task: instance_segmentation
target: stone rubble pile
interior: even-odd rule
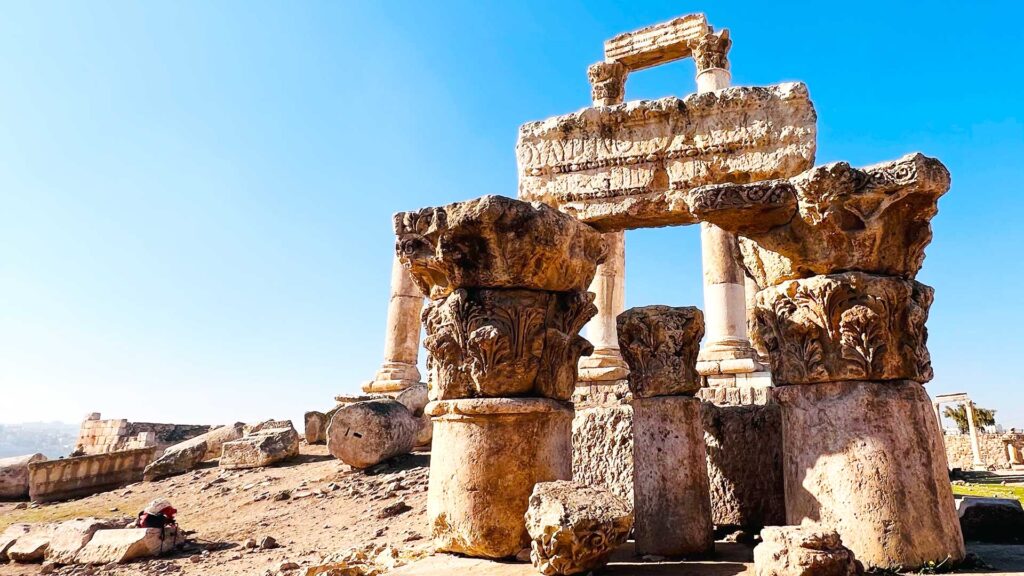
[[[140,558],[153,557],[171,551],[177,543],[175,528],[160,529],[152,528],[120,528],[130,522],[127,518],[113,519],[80,518],[57,523],[30,524],[16,524],[9,527],[0,535],[0,562],[7,561],[21,564],[42,563],[50,568],[61,565],[98,565],[123,563]]]

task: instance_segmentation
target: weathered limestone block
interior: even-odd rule
[[[729,182],[746,182],[790,177],[812,167],[816,144],[816,116],[804,84],[786,83],[768,87],[736,87],[677,98],[630,102],[613,106],[601,106],[522,125],[516,146],[520,198],[551,205],[605,232],[641,227],[688,224],[697,222],[684,198],[671,198],[699,186]]]
[[[18,539],[29,533],[32,529],[32,525],[23,523],[9,525],[0,535],[0,562],[8,560],[7,552],[16,543]]]
[[[665,396],[649,398],[636,398],[633,402],[635,525],[636,553],[666,556],[692,556],[710,553],[714,547],[708,475],[699,400],[685,396]]]
[[[416,417],[420,419],[421,425],[415,440],[415,446],[420,447],[425,447],[430,445],[432,438],[432,424],[429,415],[425,415],[425,408],[429,401],[429,393],[427,385],[423,384],[417,384],[407,388],[394,397],[396,400],[401,403]]]
[[[7,548],[6,555],[10,561],[23,564],[41,562],[53,536],[55,526],[51,524],[36,524],[31,526],[28,532],[18,537],[14,543]]]
[[[20,499],[27,498],[29,494],[29,463],[47,460],[45,455],[37,453],[28,455],[12,457],[0,459],[0,499]]]
[[[427,364],[432,399],[442,400],[475,397],[509,397],[530,395],[568,401],[575,387],[579,357],[592,351],[590,343],[579,335],[580,328],[597,312],[589,292],[546,292],[534,290],[459,289],[445,298],[431,301],[422,312],[426,335],[424,346],[430,353]]]
[[[588,572],[603,567],[614,550],[626,541],[633,524],[631,508],[606,489],[582,485],[566,481],[540,482],[533,488],[525,518],[527,529],[531,538],[531,560],[535,568],[544,575],[569,575]]]
[[[913,570],[931,561],[955,563],[963,559],[965,552],[948,476],[941,434],[929,399],[922,386],[914,381],[896,382],[836,382],[805,386],[787,386],[777,389],[774,396],[782,408],[787,523],[795,525],[808,518],[837,529],[844,542],[868,568]]]
[[[709,478],[712,521],[717,527],[738,527],[754,533],[767,525],[782,525],[786,523],[782,465],[782,432],[779,405],[772,404],[735,406],[731,405],[720,406],[702,401],[701,408]]]
[[[932,288],[912,280],[853,272],[788,281],[761,291],[756,295],[755,322],[771,361],[773,379],[777,385],[817,383],[844,380],[888,380],[909,379],[924,383],[933,376],[927,345],[927,330],[925,326],[934,292]]]
[[[434,299],[445,297],[460,288],[514,288],[560,292],[579,292],[587,289],[598,265],[604,260],[606,248],[600,234],[590,227],[542,204],[524,202],[500,196],[485,196],[469,201],[395,214],[394,221],[397,254],[423,293]]]
[[[304,437],[308,445],[320,444],[326,442],[326,429],[329,424],[329,420],[324,412],[314,411],[308,411],[304,413]]]
[[[489,558],[500,558],[513,556],[531,544],[524,518],[533,488],[537,483],[571,479],[571,434],[572,410],[564,403],[542,398],[444,400],[427,405],[427,413],[434,417],[434,434],[428,496],[428,521],[436,550]]]
[[[196,468],[204,461],[213,458],[219,458],[222,453],[224,443],[243,438],[245,423],[238,422],[233,425],[219,427],[199,436],[167,448],[162,456],[147,466],[144,471],[143,476],[144,480],[151,481],[187,472]]]
[[[691,56],[690,41],[702,36],[711,30],[703,13],[697,13],[676,18],[672,20],[645,27],[635,31],[620,34],[604,42],[605,60],[619,62],[632,70],[638,70]]]
[[[572,428],[572,439],[573,481],[588,486],[603,486],[620,498],[632,509],[634,497],[633,484],[633,409],[628,403],[609,406],[597,406],[576,410]]]
[[[957,511],[964,540],[1001,543],[1024,543],[1024,510],[1019,500],[1008,498],[987,498],[965,497],[958,504]]]
[[[174,541],[173,529],[165,529],[163,535],[161,529],[155,528],[136,528],[132,529],[122,529],[100,530],[96,532],[88,543],[78,554],[76,558],[76,564],[95,564],[124,563],[139,558],[157,556],[171,549]]]
[[[259,432],[272,429],[295,428],[290,420],[280,420],[270,419],[251,425],[247,425],[244,429],[244,435],[250,435]]]
[[[762,543],[754,548],[755,576],[855,576],[863,573],[863,568],[848,548],[844,547],[839,534],[835,531],[811,524],[797,526],[770,526],[761,531]]]
[[[629,381],[631,390],[636,397],[645,397],[694,394],[701,386],[700,377],[696,370],[697,355],[704,332],[703,314],[695,307],[673,307],[657,305],[629,309],[618,316],[617,325],[620,350],[630,369]]]
[[[334,415],[328,428],[328,447],[332,455],[355,468],[367,468],[393,457],[412,451],[423,424],[422,419],[416,417],[400,402],[394,399],[376,399],[342,406]]]
[[[742,236],[740,244],[744,265],[759,286],[769,287],[786,280],[850,270],[913,278],[922,266],[925,248],[932,238],[930,222],[937,212],[937,201],[950,187],[950,174],[939,160],[919,154],[911,154],[896,160],[858,169],[844,162],[819,166],[785,181],[709,186],[674,195],[672,200],[685,202],[696,217]]]
[[[299,435],[292,427],[286,428],[269,428],[247,435],[241,439],[224,443],[222,447],[223,452],[219,462],[220,467],[228,469],[241,469],[261,467],[266,466],[298,456],[299,452]]]
[[[78,554],[88,543],[97,531],[115,528],[115,521],[92,518],[79,518],[62,522],[55,527],[47,548],[45,552],[45,560],[59,564],[71,564],[75,562]]]
[[[36,502],[46,502],[81,497],[106,491],[142,480],[145,467],[154,460],[157,447],[149,447],[60,459],[39,461],[29,464],[30,498]]]

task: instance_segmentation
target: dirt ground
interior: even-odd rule
[[[339,551],[385,543],[414,555],[426,555],[430,545],[424,530],[429,453],[413,453],[366,473],[355,471],[330,456],[324,446],[302,446],[300,458],[281,466],[239,471],[223,471],[212,464],[195,472],[150,483],[142,483],[78,500],[18,510],[14,502],[0,502],[0,530],[16,522],[50,522],[86,516],[107,518],[133,516],[155,497],[168,497],[177,508],[182,529],[191,532],[189,548],[161,558],[113,567],[99,567],[88,572],[82,567],[59,568],[58,575],[130,576],[175,574],[185,576],[260,576],[276,573],[282,562],[294,562],[303,568],[320,564],[324,557]],[[718,542],[714,559],[689,562],[645,562],[633,556],[630,543],[619,550],[603,573],[629,575],[704,575],[729,576],[752,573],[752,548],[740,544]],[[396,569],[395,576],[514,575],[530,576],[537,574],[528,563],[501,563],[438,555]],[[1024,572],[1024,546],[969,545],[969,549],[993,568],[960,573],[1017,574]],[[0,564],[0,576],[39,574],[39,565]],[[248,549],[244,544],[247,539],[261,540],[269,535],[281,546],[273,549]],[[401,501],[409,508],[392,516],[381,511]],[[304,569],[289,574],[304,574]]]

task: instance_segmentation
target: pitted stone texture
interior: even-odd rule
[[[25,523],[9,525],[0,535],[0,562],[9,560],[7,553],[10,548],[16,543],[19,538],[28,534],[32,530],[32,525]]]
[[[716,526],[734,526],[753,532],[765,526],[785,524],[784,491],[782,469],[782,434],[779,407],[774,404],[735,406],[718,406],[709,402],[702,402],[701,407],[709,479],[712,520]]]
[[[951,491],[941,435],[929,397],[919,383],[907,381],[897,383],[843,382],[781,387],[773,394],[781,407],[785,453],[783,463],[788,524],[797,524],[809,517],[837,530],[845,544],[867,568],[914,570],[930,562],[954,564],[963,559],[965,551]]]
[[[395,396],[396,400],[404,405],[413,415],[421,420],[421,425],[415,440],[415,446],[429,446],[432,439],[432,425],[429,416],[425,414],[425,408],[429,401],[429,393],[427,385],[423,384],[417,384],[404,390]]]
[[[429,302],[422,315],[427,336],[423,345],[430,353],[427,364],[431,399],[440,400],[480,397],[538,396],[568,401],[575,387],[579,357],[592,351],[590,343],[579,335],[580,328],[596,313],[592,293],[582,292],[557,293],[531,290],[460,289],[445,298]]]
[[[29,494],[29,463],[43,461],[47,458],[41,453],[0,459],[0,499],[20,499],[27,498]]]
[[[634,496],[633,482],[633,409],[629,404],[623,403],[616,405],[597,406],[576,410],[573,421],[572,436],[573,479],[577,483],[588,486],[603,486],[620,498],[632,509]]]
[[[833,530],[810,524],[806,524],[799,526],[770,526],[761,531],[762,543],[755,547],[754,552],[755,576],[854,576],[863,574],[863,567],[856,560],[853,553],[843,545],[839,534]]]
[[[432,402],[426,412],[434,417],[434,434],[428,494],[428,521],[436,550],[487,558],[511,557],[531,544],[524,518],[532,489],[537,483],[571,479],[571,409],[563,403],[541,398],[479,399]]]
[[[851,272],[791,281],[758,292],[754,311],[757,333],[770,357],[773,377],[777,385],[818,383],[843,380],[888,380],[911,379],[922,383],[931,380],[933,374],[928,350],[926,322],[934,292],[932,288],[912,280]]]
[[[531,538],[531,560],[535,568],[544,575],[572,575],[598,569],[606,564],[611,553],[626,541],[633,524],[631,508],[608,490],[566,481],[538,483],[533,489],[525,519],[527,529]]]
[[[18,563],[32,563],[41,562],[49,546],[56,525],[48,524],[35,524],[30,526],[28,532],[18,537],[14,543],[7,548],[6,555],[10,561]]]
[[[770,287],[786,280],[853,270],[913,279],[923,264],[924,250],[932,236],[930,222],[937,212],[937,200],[949,189],[950,175],[940,161],[920,154],[911,154],[896,160],[858,169],[844,162],[818,166],[786,181],[712,186],[696,189],[686,194],[686,201],[696,217],[739,235],[744,266],[759,286]]]
[[[166,529],[162,532],[160,528],[134,528],[130,529],[99,530],[95,533],[89,542],[78,554],[76,558],[76,564],[99,564],[124,563],[139,558],[156,556],[171,549],[174,537],[173,529]]]
[[[248,435],[241,439],[223,443],[223,452],[219,462],[220,467],[230,469],[241,469],[261,467],[269,465],[296,457],[299,453],[299,435],[292,427],[286,428],[267,428]]]
[[[206,433],[176,445],[169,447],[160,458],[149,464],[144,470],[143,477],[146,481],[153,481],[158,479],[183,473],[195,469],[203,461],[220,457],[224,443],[237,440],[243,437],[245,425],[240,422],[233,425],[218,427]]]
[[[116,528],[116,522],[111,520],[105,520],[93,518],[80,518],[62,522],[55,527],[45,554],[45,560],[59,564],[71,564],[75,562],[78,554],[88,543],[97,531]]]
[[[347,405],[336,411],[327,430],[329,449],[332,455],[355,468],[364,469],[396,456],[412,451],[423,423],[422,419],[415,416],[399,401],[392,399],[377,399]]]
[[[701,37],[711,30],[703,13],[694,13],[633,31],[620,34],[604,42],[604,52],[606,61],[620,62],[631,70],[637,70],[666,63],[687,57],[691,54],[690,41]]]
[[[634,228],[696,223],[685,199],[677,195],[699,186],[729,182],[744,182],[791,177],[812,166],[816,144],[816,116],[804,84],[787,83],[768,87],[736,87],[679,98],[667,98],[596,107],[521,126],[516,148],[519,178],[519,198],[544,202],[605,232]]]
[[[461,288],[514,288],[560,292],[585,291],[594,277],[596,266],[604,260],[606,248],[600,234],[590,227],[540,203],[530,203],[499,196],[484,196],[477,199],[444,206],[395,214],[394,221],[397,254],[422,292],[435,299],[444,297]]]
[[[625,84],[629,70],[623,65],[617,62],[598,62],[588,67],[587,74],[592,88],[591,95],[595,105],[609,106],[621,103],[624,98]]]
[[[699,400],[683,396],[666,396],[649,398],[635,398],[633,404],[634,452],[635,537],[637,553],[665,556],[697,556],[710,553],[714,546],[711,516],[708,475]]]
[[[695,394],[701,385],[700,377],[696,370],[697,355],[704,332],[703,314],[696,307],[673,307],[657,305],[628,309],[617,317],[617,328],[620,350],[630,369],[629,380],[631,390],[636,397],[645,397]]]

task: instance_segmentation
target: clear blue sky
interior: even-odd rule
[[[0,379],[0,422],[51,419],[76,421],[89,410],[136,420],[208,423],[300,416],[304,410],[329,408],[334,394],[355,392],[381,362],[392,243],[390,213],[493,193],[515,196],[514,142],[518,125],[589,105],[585,66],[600,59],[603,40],[617,33],[698,10],[732,31],[734,84],[750,85],[800,79],[808,84],[819,115],[818,163],[844,159],[861,166],[917,151],[942,158],[953,174],[953,189],[942,200],[921,280],[938,289],[929,324],[936,377],[930,392],[967,391],[1005,425],[1024,426],[1020,295],[1024,164],[1024,48],[1015,26],[1024,19],[1022,3],[864,2],[844,7],[818,2],[403,2],[185,2],[4,2],[0,21]],[[702,304],[698,233],[691,227],[630,232],[627,238],[627,304]],[[693,64],[685,62],[632,75],[626,89],[630,100],[693,92]]]

